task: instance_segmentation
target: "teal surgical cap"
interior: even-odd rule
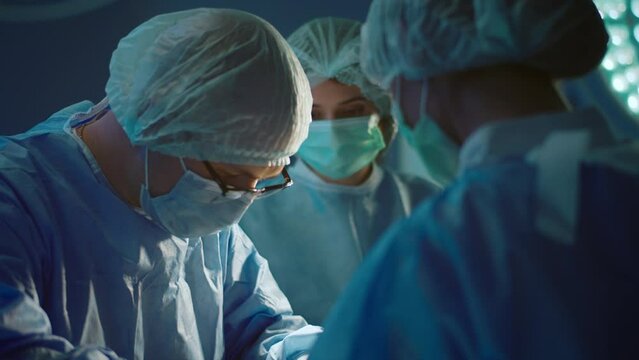
[[[545,72],[556,78],[574,77],[584,74],[598,65],[606,51],[608,37],[603,23],[594,4],[589,0],[374,0],[362,31],[362,67],[372,79],[387,88],[394,77],[401,76],[414,80],[479,67],[502,64],[522,64]]]
[[[299,59],[309,79],[311,86],[315,86],[324,81],[332,79],[344,84],[357,86],[361,91],[364,97],[373,102],[382,115],[388,115],[390,111],[390,99],[388,94],[378,86],[370,82],[364,74],[360,65],[361,23],[353,20],[329,17],[316,19],[303,25],[288,37],[288,42]]]
[[[161,15],[153,18],[139,26],[121,40],[111,59],[110,74],[106,90],[112,110],[132,143],[172,156],[246,165],[276,166],[289,164],[289,156],[295,153],[307,135],[311,119],[312,97],[309,85],[301,66],[283,37],[266,21],[242,11],[204,8]]]

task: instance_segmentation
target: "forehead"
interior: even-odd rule
[[[352,85],[346,85],[330,79],[316,85],[311,89],[312,91],[313,101],[314,105],[336,105],[348,100],[359,97],[362,97],[362,93],[359,87]]]

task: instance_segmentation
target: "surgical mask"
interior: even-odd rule
[[[238,222],[255,198],[255,194],[239,191],[229,191],[224,195],[219,185],[214,181],[206,179],[187,169],[182,159],[180,161],[184,173],[171,190],[166,194],[155,197],[150,196],[148,182],[148,150],[145,159],[145,183],[141,188],[140,201],[142,208],[151,219],[171,234],[181,238],[205,236],[219,231]]]
[[[459,157],[459,146],[452,141],[441,129],[437,123],[429,116],[426,109],[427,89],[427,84],[424,80],[420,102],[420,110],[418,122],[412,129],[407,125],[401,108],[399,104],[401,94],[396,94],[396,98],[392,101],[391,111],[392,115],[399,124],[400,133],[406,138],[409,144],[415,148],[419,154],[428,174],[432,181],[441,186],[446,186],[453,180],[457,172]]]
[[[333,179],[341,179],[349,176],[373,162],[378,153],[385,147],[383,136],[379,128],[379,118],[377,114],[367,116],[330,120],[314,120],[310,125],[308,137],[302,145],[298,153],[299,157],[315,170],[321,174]]]

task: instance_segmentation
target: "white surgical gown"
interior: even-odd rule
[[[0,358],[53,358],[54,354],[65,353],[73,359],[112,359],[117,355],[129,359],[181,359],[266,358],[269,351],[274,355],[294,357],[310,346],[317,329],[307,326],[303,318],[293,315],[289,303],[274,281],[265,261],[256,251],[250,240],[237,225],[207,237],[184,239],[173,237],[115,196],[87,148],[68,129],[89,115],[69,116],[73,113],[90,110],[92,104],[84,102],[61,111],[25,134],[0,139]]]
[[[325,331],[311,354],[311,359],[601,359],[638,358],[639,288],[639,144],[619,144],[611,138],[603,118],[594,110],[549,115],[485,126],[467,140],[461,154],[462,173],[450,187],[418,207],[410,218],[395,225],[382,239],[355,275],[328,318]]]
[[[349,186],[327,183],[320,178],[299,159],[289,170],[294,186],[270,197],[255,201],[239,224],[254,242],[258,250],[268,261],[273,275],[291,303],[295,313],[303,316],[311,323],[321,323],[373,242],[395,221],[408,216],[417,203],[436,192],[437,188],[424,180],[412,177],[400,177],[375,165],[370,177],[361,185]]]

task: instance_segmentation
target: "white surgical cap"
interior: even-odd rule
[[[608,37],[598,12],[591,0],[374,0],[362,31],[362,65],[365,72],[383,86],[388,87],[392,79],[400,75],[409,79],[419,79],[467,69],[500,64],[523,64],[548,73],[555,79],[582,75],[598,65],[606,50]]]
[[[173,156],[238,164],[276,166],[288,164],[290,155],[294,154],[307,135],[311,118],[312,98],[309,84],[299,63],[283,37],[267,22],[246,12],[224,9],[195,9],[157,16],[139,26],[121,40],[111,59],[110,74],[106,90],[112,110],[133,144],[146,145],[149,149]]]
[[[365,97],[374,103],[382,115],[388,115],[390,110],[390,99],[388,94],[378,86],[371,83],[364,74],[361,68],[359,54],[361,42],[360,32],[362,24],[354,20],[328,17],[316,19],[303,25],[288,37],[288,41],[303,67],[309,79],[311,86],[315,86],[324,81],[332,79],[344,84],[357,86]]]

